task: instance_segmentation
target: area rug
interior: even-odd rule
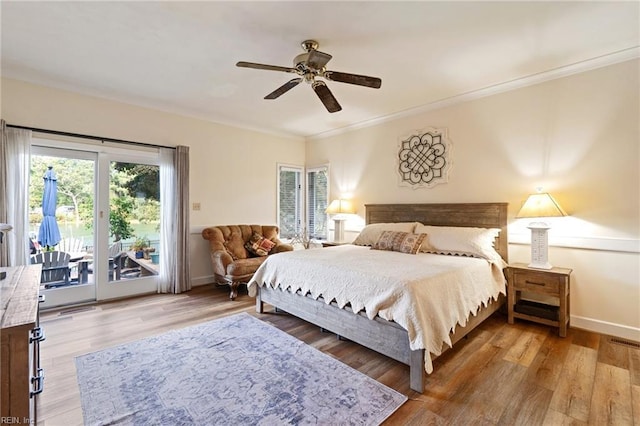
[[[378,425],[406,401],[407,397],[266,323],[247,314],[242,313],[77,357],[76,366],[85,425],[296,425],[311,424]]]

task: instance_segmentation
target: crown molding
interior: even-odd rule
[[[350,126],[324,132],[306,137],[306,141],[328,138],[364,128],[369,127],[431,111],[517,89],[522,88],[608,66],[640,58],[640,45],[585,60],[564,66],[504,82],[443,99],[388,115],[360,122]]]

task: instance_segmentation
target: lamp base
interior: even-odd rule
[[[552,265],[548,262],[548,236],[547,232],[550,227],[545,223],[536,222],[531,224],[527,227],[531,230],[531,262],[528,266],[532,268],[549,270],[552,269]]]
[[[528,267],[536,269],[542,269],[549,270],[553,268],[553,267],[549,262],[545,263],[533,263],[533,262],[529,264]]]
[[[343,242],[344,238],[344,219],[334,219],[334,242]]]

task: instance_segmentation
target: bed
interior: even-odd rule
[[[342,297],[333,295],[325,300],[323,295],[295,282],[292,274],[283,274],[292,268],[281,267],[279,276],[277,271],[278,262],[270,266],[271,256],[248,284],[249,294],[256,296],[256,311],[263,312],[265,303],[323,328],[408,365],[410,369],[410,388],[418,392],[423,393],[425,372],[429,372],[430,361],[465,336],[498,309],[504,301],[504,279],[500,267],[499,274],[502,287],[499,291],[492,289],[492,298],[481,292],[482,302],[472,301],[473,307],[465,303],[466,317],[446,329],[445,336],[436,349],[432,340],[418,344],[414,324],[422,324],[425,319],[419,318],[415,323],[413,313],[404,317],[402,309],[392,309],[383,301],[376,304],[375,315],[358,302],[351,304],[350,296]],[[507,203],[459,203],[451,204],[366,204],[365,218],[367,225],[385,223],[413,222],[442,227],[488,228],[501,230],[494,240],[495,251],[501,256],[500,262],[507,262],[507,231],[506,227]],[[367,268],[364,252],[368,250],[373,257],[384,255],[367,247],[336,247],[305,251],[314,253],[292,253],[290,258],[281,258],[281,265],[287,265],[282,261],[304,262],[306,257],[310,258],[306,264],[299,263],[297,280],[304,281],[301,276],[306,277],[313,285],[316,274],[313,268],[326,270],[335,268],[327,262],[334,258],[336,265],[336,274],[344,273],[344,279],[331,281],[344,281],[343,289],[335,291],[348,293],[352,287],[357,287],[357,278],[361,273],[363,281],[370,280],[360,271],[350,272],[338,270],[340,256],[355,260],[362,258]],[[460,256],[450,256],[421,254],[420,257],[396,253],[393,259],[408,262],[410,257],[421,261],[429,256],[447,264],[469,261],[469,267],[478,268],[483,259],[464,259]],[[417,296],[405,297],[404,292],[396,292],[395,300],[402,300],[401,306],[415,305],[414,300]],[[462,290],[470,288],[462,279],[456,278]],[[497,278],[495,268],[496,264],[492,261],[494,282]],[[453,304],[457,306],[459,296],[454,296]],[[419,313],[429,309],[419,307],[415,310]],[[320,259],[310,259],[314,256],[324,258],[325,263]],[[431,308],[439,306],[432,301]],[[427,303],[422,297],[419,303]],[[456,317],[443,312],[444,316]]]

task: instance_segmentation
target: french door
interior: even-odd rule
[[[65,142],[33,138],[31,154],[30,208],[30,237],[34,243],[31,251],[64,251],[70,254],[68,277],[50,283],[44,282],[41,290],[45,297],[44,307],[61,306],[154,292],[157,288],[157,265],[151,259],[150,252],[160,250],[159,208],[160,204],[158,152],[152,149],[125,149],[118,147],[107,147],[93,143]],[[51,167],[57,179],[57,204],[55,210],[55,219],[60,232],[61,241],[55,246],[39,247],[40,227],[43,217],[42,203],[44,187],[42,175]],[[137,258],[133,249],[143,240],[146,246],[142,257]]]

